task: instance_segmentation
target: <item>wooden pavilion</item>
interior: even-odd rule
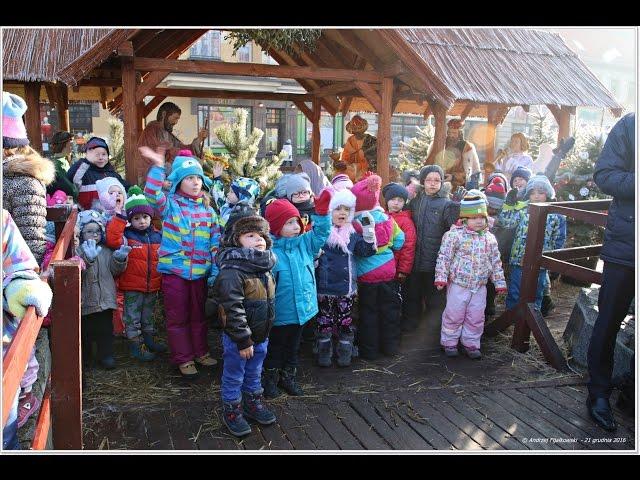
[[[324,29],[315,49],[310,52],[294,46],[294,53],[271,49],[267,51],[279,65],[189,60],[178,60],[179,56],[207,31],[202,29],[3,29],[3,76],[5,88],[23,95],[29,105],[26,122],[32,143],[38,148],[40,136],[39,103],[43,85],[49,101],[58,107],[61,127],[68,129],[68,102],[75,99],[98,100],[113,113],[122,112],[124,121],[127,180],[136,181],[136,142],[143,127],[143,119],[167,97],[236,98],[292,101],[312,123],[312,159],[318,163],[320,156],[320,109],[334,115],[351,111],[377,112],[378,116],[378,173],[388,182],[391,124],[392,113],[415,113],[435,117],[434,153],[441,151],[446,143],[446,115],[484,117],[488,122],[484,144],[486,173],[493,170],[495,130],[513,106],[547,105],[559,124],[559,139],[568,136],[571,115],[578,106],[609,108],[616,117],[622,114],[621,106],[557,34],[542,31],[504,28],[484,29],[475,28],[453,29],[424,28],[388,29]],[[288,94],[208,90],[158,88],[158,84],[170,73],[186,73],[293,78],[306,90],[306,94]]]

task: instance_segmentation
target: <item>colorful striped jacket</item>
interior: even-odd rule
[[[358,282],[369,283],[379,283],[394,280],[396,273],[396,264],[393,252],[400,249],[404,245],[405,235],[396,222],[385,214],[381,207],[377,207],[369,212],[375,220],[376,242],[378,247],[375,255],[368,257],[357,257],[356,259]],[[354,227],[359,234],[362,230],[360,224],[354,221]],[[358,215],[354,220],[359,220],[362,215]]]
[[[144,191],[146,197],[151,205],[161,213],[163,219],[162,226],[162,239],[158,253],[159,257],[158,270],[161,273],[177,275],[187,280],[194,280],[206,277],[217,277],[218,268],[214,260],[218,249],[221,232],[218,217],[213,208],[205,205],[203,196],[196,198],[177,193],[164,194],[162,187],[165,178],[165,171],[164,167],[153,166],[149,171]]]

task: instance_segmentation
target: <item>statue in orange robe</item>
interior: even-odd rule
[[[368,122],[357,114],[346,124],[346,129],[348,133],[352,134],[348,139],[339,158],[336,153],[331,156],[334,161],[334,169],[335,173],[346,173],[353,182],[360,180],[366,171],[371,171],[375,173],[377,170],[377,138],[365,132],[368,128]]]

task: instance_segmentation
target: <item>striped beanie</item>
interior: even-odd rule
[[[22,98],[17,95],[2,91],[2,124],[3,148],[15,148],[29,145],[26,129],[22,118],[27,109],[26,103]]]
[[[128,190],[128,197],[125,203],[126,214],[129,221],[135,214],[146,214],[153,218],[154,212],[153,207],[150,205],[139,186],[135,185]]]
[[[479,192],[473,191],[467,193],[460,204],[460,211],[459,218],[472,218],[483,217],[487,218],[487,203],[485,197]]]
[[[350,178],[345,174],[337,174],[332,178],[331,182],[333,186],[336,191],[340,191],[346,189],[351,189],[354,185]]]

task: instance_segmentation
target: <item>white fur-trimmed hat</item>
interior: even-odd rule
[[[342,190],[334,191],[329,204],[329,211],[332,212],[336,209],[341,205],[346,206],[350,209],[349,219],[352,221],[355,213],[356,197],[349,189]]]

